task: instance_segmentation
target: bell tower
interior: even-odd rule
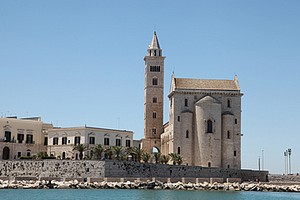
[[[162,50],[160,47],[156,33],[155,31],[152,40],[147,51],[147,54],[144,58],[145,63],[144,74],[145,81],[144,86],[144,139],[142,139],[142,149],[146,152],[152,152],[152,148],[155,147],[160,151],[161,145],[160,136],[163,132],[163,112],[164,80],[164,61],[165,57],[162,54]]]

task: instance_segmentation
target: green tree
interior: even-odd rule
[[[151,157],[151,155],[147,152],[143,152],[141,156],[141,157],[143,161],[143,162],[148,163]]]
[[[181,165],[183,162],[183,157],[177,154],[177,159],[176,163],[179,165]]]
[[[101,144],[96,145],[94,148],[93,146],[92,152],[93,156],[98,160],[101,160],[102,159],[102,155],[105,149],[104,148]]]
[[[88,149],[86,145],[82,144],[79,144],[77,145],[72,149],[79,152],[79,159],[82,160],[83,158],[83,152],[87,150]]]
[[[109,148],[106,148],[104,152],[105,152],[105,154],[108,159],[112,159],[112,157],[114,153],[113,149],[111,147],[107,147]]]
[[[161,163],[163,164],[167,164],[169,162],[170,158],[168,155],[161,155],[160,160]]]
[[[123,148],[119,146],[114,146],[112,149],[114,154],[115,154],[117,160],[120,160],[120,157],[123,151]]]
[[[38,152],[36,157],[38,158],[36,159],[43,159],[48,157],[48,156],[47,152]]]
[[[170,156],[173,163],[174,166],[177,162],[178,154],[176,153],[170,153],[169,156]]]
[[[154,155],[155,162],[156,164],[160,162],[160,160],[161,154],[159,152],[155,152]]]

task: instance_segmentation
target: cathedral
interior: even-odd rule
[[[152,40],[147,51],[147,55],[144,57],[145,65],[144,104],[144,137],[141,144],[143,151],[152,152],[154,148],[163,155],[167,155],[170,153],[176,153],[182,156],[183,160],[183,164],[194,166],[241,169],[241,98],[243,94],[241,93],[237,77],[236,75],[233,80],[217,80],[201,79],[177,78],[172,74],[170,86],[170,91],[168,95],[169,101],[169,119],[165,124],[163,121],[164,87],[164,57],[155,31]]]

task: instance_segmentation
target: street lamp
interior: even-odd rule
[[[288,156],[287,151],[284,151],[284,163],[285,161],[284,165],[285,169],[284,173],[286,176],[287,172],[287,163],[288,165],[287,160],[287,154]]]
[[[289,160],[289,174],[291,174],[291,149],[290,148],[286,151],[288,152]]]

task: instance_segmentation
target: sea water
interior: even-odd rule
[[[0,200],[85,200],[102,199],[113,200],[117,199],[132,200],[146,199],[161,200],[190,200],[194,199],[201,200],[283,200],[293,200],[300,199],[300,193],[260,192],[232,192],[210,191],[186,191],[164,190],[136,190],[100,189],[96,190],[84,189],[82,190],[70,189],[2,189],[0,191]]]

